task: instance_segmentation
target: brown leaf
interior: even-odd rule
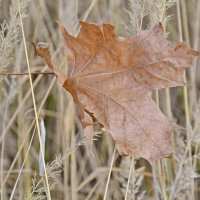
[[[68,67],[69,69],[67,78],[61,83],[72,95],[77,106],[79,115],[82,120],[84,111],[86,111],[103,125],[113,137],[120,154],[125,155],[138,155],[146,159],[150,162],[160,158],[168,156],[172,151],[170,141],[170,137],[176,125],[163,115],[156,103],[151,99],[152,90],[168,87],[172,87],[184,84],[183,77],[184,70],[190,66],[194,57],[200,54],[199,53],[187,47],[183,42],[176,45],[166,40],[163,31],[161,23],[149,30],[143,31],[136,36],[127,38],[117,37],[113,26],[109,24],[104,24],[100,26],[84,22],[80,22],[81,26],[80,36],[76,38],[70,35],[61,24],[60,28],[65,40],[67,49]],[[58,77],[60,77],[55,69],[56,73]]]

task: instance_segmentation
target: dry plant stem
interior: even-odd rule
[[[3,171],[4,173],[4,161],[5,145],[5,137],[2,142],[1,151],[1,200],[3,200],[4,196],[4,191],[5,189],[3,183],[4,177],[3,173],[4,175]],[[3,122],[3,130],[4,130],[7,119],[8,113],[8,104],[9,98],[6,104],[4,113]]]
[[[188,153],[191,147],[191,143],[193,135],[190,139],[189,137],[189,140],[185,149],[184,155],[183,155],[180,163],[178,167],[179,167],[178,170],[177,174],[176,175],[176,179],[175,177],[174,184],[172,190],[172,191],[169,196],[169,199],[167,200],[173,200],[174,198],[174,196],[178,182],[179,182],[179,178],[180,178],[184,163]]]
[[[187,16],[186,5],[185,0],[181,0],[180,2],[181,6],[181,8],[183,15],[182,13],[182,17],[183,21],[182,19],[184,26],[183,24],[183,28],[185,39],[189,46],[190,44],[190,38],[188,24],[188,20]]]
[[[25,157],[19,172],[17,178],[15,182],[15,184],[10,197],[9,200],[12,200],[14,196],[15,191],[20,177],[24,166],[27,158],[28,156],[28,154],[30,150],[35,133],[36,129],[36,127],[33,132],[33,134],[30,141],[27,151],[25,155]]]
[[[166,99],[166,103],[167,111],[167,115],[169,118],[170,119],[171,119],[172,121],[173,117],[171,106],[170,90],[169,88],[168,88],[165,89]]]
[[[189,29],[188,25],[187,14],[185,0],[183,0],[179,3],[181,3],[182,12],[183,20],[183,28],[184,34],[186,38],[186,42],[187,42],[189,46],[190,44]],[[197,83],[193,82],[191,90],[191,100],[190,105],[188,102],[189,109],[188,107],[189,114],[192,113],[194,106],[195,108],[197,104],[196,93],[196,84]],[[193,178],[191,188],[191,199],[193,199],[195,198],[196,186]],[[192,146],[191,146],[189,154],[190,158],[190,162],[191,166],[194,171],[196,170],[196,166],[194,164],[195,160],[193,163],[192,156]],[[193,77],[193,67],[189,69],[190,75],[190,81],[192,81]],[[194,155],[197,155],[198,151],[198,147],[197,149],[195,145],[195,150]],[[185,77],[185,82],[186,80],[186,75],[184,75]],[[189,122],[189,126],[191,126],[190,124],[190,120]]]
[[[99,0],[92,0],[91,4],[90,5],[86,11],[83,18],[83,21],[85,21],[88,17],[93,8],[97,2]]]
[[[162,190],[163,198],[165,200],[167,200],[166,188],[165,177],[165,172],[163,166],[163,164],[161,160],[158,160],[157,162],[159,173],[159,177]],[[159,100],[159,94],[158,90],[155,91],[156,97],[156,102],[158,105],[158,106],[160,105]]]
[[[29,144],[27,140],[24,140],[24,136],[27,125],[27,123],[24,123],[24,118],[23,113],[25,113],[25,106],[24,106],[19,114],[17,118],[17,122],[18,126],[17,129],[18,133],[17,150],[18,152],[23,141],[26,141],[23,146],[23,152],[19,154],[19,157],[17,161],[17,166],[19,170],[22,165],[23,159],[25,157],[28,145]],[[24,174],[22,179],[19,180],[18,187],[19,195],[19,199],[23,199],[24,194],[24,183],[26,186],[25,185],[26,190],[30,190],[31,186],[31,179],[29,174]],[[23,48],[23,42],[21,42],[20,45],[19,50],[16,54],[17,59],[16,60],[16,70],[17,68],[20,72],[22,68],[23,67],[21,67],[23,55],[24,46]],[[22,86],[23,84],[22,79],[17,78],[17,87],[18,91],[17,100],[17,105],[18,105],[22,102],[23,98],[23,91]],[[30,165],[31,167],[29,156],[28,159],[26,161],[24,168],[30,169],[31,168]]]
[[[132,173],[134,177],[135,175],[135,167],[134,158],[132,155],[131,160],[131,162],[130,167],[128,180],[126,189],[125,198],[124,200],[127,200],[128,196],[128,192],[131,178],[132,175]],[[132,196],[132,200],[135,200],[135,193],[133,193]]]
[[[61,142],[62,148],[63,153],[66,149],[66,146],[68,146],[70,141],[70,137],[72,134],[70,136],[70,133],[74,132],[74,115],[70,113],[72,113],[74,112],[73,108],[73,104],[72,100],[69,95],[67,97],[68,105],[66,110],[65,103],[65,99],[62,90],[62,88],[59,88],[59,101],[60,99],[59,107],[60,105],[59,111],[60,119],[64,118],[64,120],[62,120],[62,126],[60,126],[58,127],[57,132],[61,134],[60,137],[62,138]],[[71,185],[69,181],[72,173],[69,174],[71,162],[70,161],[71,156],[67,156],[65,159],[63,166],[64,175],[63,186],[65,188],[63,192],[64,194],[64,199],[67,199],[69,195],[70,188],[70,184]],[[63,135],[63,129],[61,130],[62,127],[63,127],[65,131]],[[59,141],[61,140],[59,139],[58,139]],[[74,155],[74,152],[73,153]]]
[[[74,152],[76,151],[72,152],[71,157],[71,167],[70,165],[71,171],[71,198],[73,200],[77,200],[77,191],[76,193],[77,185],[77,167],[76,156],[76,152]],[[76,142],[75,129],[73,125],[72,125],[71,132],[71,143],[73,146]],[[70,112],[73,113],[75,112]],[[74,118],[73,116],[72,119]],[[73,124],[73,122],[71,123]]]
[[[196,10],[197,15],[195,19],[196,19],[196,22],[194,28],[195,28],[194,33],[194,40],[193,47],[196,51],[198,48],[199,42],[200,36],[199,38],[200,32],[200,1],[198,1],[197,4],[197,12]],[[196,74],[197,62],[197,57],[194,62],[193,70],[192,75],[193,79],[191,80],[193,81],[192,85],[196,85],[196,81],[195,83],[196,77],[195,79]],[[195,146],[195,150],[194,155],[199,155],[198,154],[199,148],[199,146],[197,143]],[[195,156],[193,162],[193,168],[196,169],[197,161],[197,157]],[[195,88],[196,90],[196,87]]]
[[[152,186],[154,194],[153,196],[155,199],[159,199],[159,190],[157,189],[157,185],[159,185],[158,181],[159,177],[156,176],[159,176],[157,172],[157,165],[158,165],[156,161],[154,164],[153,162],[152,171],[152,182],[153,186]]]
[[[179,30],[181,34],[179,40],[180,38],[180,42],[184,41],[183,40],[183,34],[184,34],[187,45],[190,46],[190,40],[188,26],[187,14],[186,9],[185,0],[184,0],[177,2],[179,3],[179,7],[178,19],[180,23],[180,25]],[[186,93],[187,97],[187,103],[186,101],[188,107],[185,111],[189,113],[187,114],[186,114],[187,120],[188,126],[190,123],[190,118],[192,110],[193,105],[190,105],[189,106],[188,97],[189,97],[187,93],[188,93],[187,88],[188,87],[184,87],[184,91],[185,89],[187,90],[183,92]],[[190,75],[190,81],[192,78],[192,68],[189,69]],[[186,81],[186,74],[184,74],[185,83]],[[191,90],[193,90],[193,87],[195,87],[195,84],[194,84]],[[180,17],[182,17],[182,21],[181,18],[179,20],[179,16]],[[182,10],[182,14],[181,16],[181,12]],[[196,101],[195,99],[194,101]],[[191,102],[189,103],[191,104]],[[187,116],[188,115],[188,117]]]
[[[185,40],[189,47],[191,45],[190,40],[189,30],[188,23],[187,13],[186,9],[186,5],[185,0],[181,0],[183,1],[180,1],[179,6],[180,6],[182,15],[181,14],[182,20],[182,32],[184,33],[185,39]],[[191,99],[190,104],[188,104],[189,106],[189,116],[191,116],[191,114],[195,105],[197,104],[196,93],[196,84],[193,84],[189,92],[191,93],[191,94],[191,98],[190,96],[189,94],[188,98],[189,96]],[[189,69],[189,78],[191,82],[193,78],[192,76],[194,75],[192,75],[193,71],[193,67]]]
[[[173,174],[172,170],[171,172],[171,166],[170,168],[168,160],[166,160],[166,163],[164,159],[162,163],[162,161],[160,162],[158,168],[160,172],[160,168],[162,169],[161,174],[161,176],[163,176],[163,178],[161,178],[161,180],[164,185],[162,185],[162,190],[164,190],[164,198],[167,198],[166,191],[166,182],[165,169],[164,167],[165,165],[167,170],[168,168],[168,173]],[[165,88],[166,99],[167,115],[172,121],[172,117],[173,119],[172,115],[171,105],[170,94],[170,90],[169,88]],[[166,8],[167,0],[164,0],[163,2],[162,9],[162,13],[160,19],[161,22],[164,22],[164,20],[166,13],[165,14]],[[173,147],[175,147],[174,143],[174,138],[172,138],[172,143]],[[166,34],[166,27],[167,26],[162,27],[165,29],[164,31]],[[161,163],[161,167],[160,165]]]
[[[70,124],[67,120],[69,115],[65,114],[67,113],[66,108],[64,108],[65,104],[64,96],[62,90],[63,89],[59,87],[58,92],[60,94],[58,94],[60,98],[59,97],[59,102],[58,107],[59,105],[58,112],[59,112],[58,114],[60,119],[64,118],[65,120],[59,120],[58,124],[56,128],[56,132],[59,134],[57,138],[56,136],[56,147],[58,147],[59,148],[55,150],[58,152],[60,152],[59,147],[61,147],[63,153],[65,151],[67,144],[68,146],[68,141],[70,141],[69,127],[71,127],[72,126],[67,126]],[[66,157],[66,158],[63,164],[63,188],[65,188],[63,191],[63,198],[66,199],[69,194],[68,195],[68,191],[70,191],[68,180],[69,180],[69,174],[66,172],[69,172],[69,163],[70,165],[69,157]],[[66,123],[64,122],[66,121],[69,123]],[[63,129],[65,130],[63,134]],[[69,97],[67,100],[69,101]],[[58,138],[62,138],[61,140]],[[69,107],[70,106],[66,107],[69,108]],[[66,125],[64,124],[68,124]]]
[[[194,32],[193,39],[193,43],[192,47],[196,50],[198,50],[199,46],[200,36],[200,1],[196,1],[197,4],[196,9],[194,12],[195,14],[195,19],[193,23],[194,23],[194,29],[193,34]],[[191,92],[191,99],[195,99],[195,103],[197,103],[197,91],[198,93],[197,84],[197,78],[198,80],[197,73],[198,60],[199,59],[195,58],[194,63],[192,67],[191,78],[192,91]],[[197,156],[194,156],[193,161],[193,169],[196,170],[197,166]],[[199,149],[199,143],[195,144],[194,155],[198,155]],[[195,108],[197,104],[194,104],[196,105],[192,108]],[[197,188],[196,191],[198,190]]]
[[[167,194],[166,191],[165,175],[165,173],[163,165],[162,160],[158,160],[158,165],[159,175],[161,187],[162,191],[163,197],[164,200],[168,200]]]
[[[169,88],[165,88],[166,101],[167,115],[171,121],[173,118],[173,116],[171,106],[170,90]],[[173,174],[171,165],[173,165],[174,168],[174,162],[172,163],[168,160],[164,160],[163,163],[163,165],[165,165],[167,170],[168,175],[167,176],[167,177],[171,177],[172,176],[168,176],[170,174],[171,175]],[[160,19],[161,22],[164,22],[164,19],[166,15],[166,8],[167,0],[164,0],[163,2],[161,18]],[[172,135],[172,145],[175,150],[175,146],[174,135]],[[166,34],[166,24],[164,27],[165,30],[164,31]],[[164,171],[164,166],[163,168]],[[166,184],[165,185],[166,187]]]
[[[70,134],[69,129],[71,128],[71,124],[74,124],[69,120],[68,122],[68,117],[71,118],[72,118],[70,114],[69,116],[68,109],[69,107],[70,109],[70,100],[69,95],[65,95],[61,87],[58,88],[58,93],[59,99],[57,111],[53,116],[55,117],[57,115],[58,118],[64,120],[59,120],[57,124],[56,122],[56,133],[57,133],[54,137],[56,138],[54,139],[56,142],[55,147],[56,147],[55,151],[60,153],[60,149],[63,152],[67,151],[66,150],[66,146],[70,145],[69,144],[70,138]],[[63,186],[62,184],[63,189],[62,191],[63,195],[63,199],[67,199],[68,198],[70,189],[69,184],[70,184],[68,180],[70,180],[69,178],[70,174],[65,172],[69,172],[71,170],[69,169],[70,163],[70,156],[66,156],[65,160],[63,160]],[[61,65],[59,66],[66,66],[67,64],[65,59],[63,59]],[[66,107],[65,102],[66,104],[66,99],[69,103],[66,109]],[[60,10],[64,9],[65,8],[60,8]],[[67,98],[64,97],[68,96],[67,97]],[[65,114],[68,113],[68,115]],[[61,2],[63,1],[58,1]],[[64,132],[62,131],[65,130]],[[66,127],[65,125],[66,123]]]
[[[166,99],[167,115],[171,121],[172,119],[173,121],[173,116],[171,106],[170,90],[171,89],[167,88],[165,89]],[[168,173],[167,176],[169,181],[170,179],[169,177],[173,177],[173,168],[175,171],[176,167],[177,169],[176,162],[175,163],[173,159],[171,160],[167,160],[166,163],[166,168],[168,169]],[[175,150],[175,145],[174,134],[173,134],[171,139],[172,143],[173,150],[174,148]],[[171,178],[171,182],[173,182],[173,179]],[[168,161],[170,162],[167,162]]]
[[[27,73],[19,72],[14,73],[10,72],[11,73],[4,72],[0,72],[0,75],[7,76],[13,76],[11,75],[15,76],[14,75],[18,76],[25,75],[29,75],[28,71]],[[29,74],[34,75],[38,75],[40,74],[45,75],[56,75],[54,73],[50,72],[32,72]]]
[[[32,96],[34,108],[35,116],[36,120],[37,130],[40,146],[42,154],[42,158],[44,169],[45,178],[47,190],[47,199],[50,200],[51,200],[51,198],[49,186],[48,181],[48,177],[46,169],[44,156],[44,152],[42,148],[42,144],[40,136],[40,131],[39,120],[38,118],[36,105],[34,92],[33,89],[33,85],[31,75],[29,60],[28,55],[26,44],[24,29],[22,19],[21,13],[19,0],[17,0],[18,5],[19,13],[20,20],[22,33],[23,37],[23,41],[24,45],[26,58],[27,62],[28,71],[29,73],[29,77],[31,89]]]
[[[189,144],[189,160],[191,167],[193,167],[192,160],[192,150],[191,143],[189,143],[190,140],[189,127],[191,127],[190,120],[189,108],[188,95],[187,87],[185,86],[183,87],[184,97],[184,101],[185,113],[186,127],[187,137],[187,141]],[[183,33],[181,17],[180,6],[180,2],[181,1],[177,0],[177,10],[178,22],[179,38],[180,42],[184,41],[183,40]],[[192,180],[191,189],[191,198],[195,197],[194,196],[195,190],[194,180]],[[186,78],[186,74],[184,71],[184,82],[188,81],[187,80]]]
[[[189,161],[192,168],[192,156],[191,141],[191,137],[189,133],[190,121],[189,111],[188,94],[187,87],[185,86],[183,86],[184,99],[185,117],[186,125],[187,141],[187,145],[188,149]],[[181,15],[180,6],[180,2],[181,1],[177,0],[177,5],[176,3],[177,11],[178,27],[179,37],[179,41],[182,42],[183,40],[183,33]],[[194,194],[194,181],[192,181],[191,188],[191,198],[193,198]],[[184,72],[184,82],[186,82],[186,75]],[[179,177],[177,173],[176,179],[177,181]],[[179,169],[180,171],[180,166]],[[186,159],[186,156],[185,157]]]
[[[189,134],[188,130],[190,123],[189,109],[188,96],[187,87],[185,86],[183,87],[184,91],[183,90],[184,94],[184,99],[185,115],[186,126],[187,134],[187,139],[189,139]],[[181,43],[183,40],[182,25],[181,17],[180,8],[180,4],[179,0],[177,0],[177,8],[178,24],[179,40]],[[184,80],[186,83],[186,75],[184,72]]]
[[[70,171],[70,157],[67,157],[64,163],[64,182],[63,180],[64,184],[64,187],[66,191],[64,191],[64,196],[66,200],[68,195],[68,191],[70,191],[69,180],[70,180],[69,176],[70,176],[68,172]],[[65,151],[67,144],[68,146],[67,141],[70,141],[69,127],[67,121],[68,117],[69,119],[69,114],[65,114],[64,116],[66,123],[65,121],[65,125],[64,127],[66,131],[66,133],[64,134],[62,134],[62,151]]]
[[[166,199],[167,198],[166,191],[165,174],[164,167],[164,163],[161,162],[163,161],[159,162],[158,161],[158,166],[160,177],[161,185],[163,193],[164,199]],[[170,97],[169,88],[167,88],[165,89],[166,97],[167,110],[168,118],[169,116],[171,120],[172,119],[171,104]],[[162,13],[160,19],[161,23],[164,19],[165,15],[166,2],[167,4],[166,0],[164,0],[163,3],[162,9]],[[159,97],[158,95],[156,96],[157,102],[159,102]],[[158,93],[157,91],[156,93]]]
[[[107,193],[110,180],[112,169],[114,161],[116,151],[116,147],[115,146],[113,153],[111,162],[109,172],[107,179],[106,187],[104,192],[104,196],[103,200],[106,200]]]
[[[194,38],[192,47],[196,50],[198,50],[200,38],[199,36],[200,34],[200,1],[197,1],[197,7],[195,12],[196,16],[195,14],[194,30],[194,34],[193,38]],[[196,58],[194,63],[192,76],[192,80],[195,85],[195,80],[196,80],[195,78],[197,70],[197,58]]]

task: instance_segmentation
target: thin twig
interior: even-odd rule
[[[12,72],[14,73],[10,72],[0,72],[0,75],[6,76],[10,76],[14,75],[18,76],[25,75],[29,75],[29,73],[30,72]],[[31,72],[30,74],[33,75],[41,75],[39,74],[46,75],[56,75],[52,72]]]

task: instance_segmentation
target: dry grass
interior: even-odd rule
[[[186,129],[174,134],[172,140],[174,152],[170,157],[157,162],[152,167],[145,160],[138,158],[122,158],[115,150],[112,138],[107,134],[97,132],[97,136],[92,147],[88,145],[82,134],[82,130],[74,111],[74,105],[71,97],[57,82],[53,75],[14,76],[0,76],[1,91],[0,96],[0,127],[1,131],[0,138],[0,190],[1,200],[13,199],[20,200],[56,199],[75,200],[151,200],[174,200],[196,200],[200,199],[199,174],[200,165],[199,161],[200,155],[199,151],[200,133],[200,110],[199,91],[200,77],[199,62],[197,58],[191,69],[186,74],[188,87],[183,87],[161,90],[156,92],[157,101],[165,114]],[[141,30],[152,26],[159,21],[163,21],[169,41],[185,41],[193,48],[199,51],[200,25],[200,0],[180,0],[174,1],[154,0],[84,0],[34,1],[20,0],[20,11],[23,22],[21,25],[18,4],[18,0],[0,0],[0,72],[28,72],[27,60],[30,66],[30,71],[49,71],[41,59],[35,56],[34,49],[27,40],[46,42],[50,44],[53,59],[64,73],[68,72],[63,40],[58,30],[57,20],[64,22],[70,33],[77,35],[79,30],[78,20],[85,20],[96,23],[109,22],[115,25],[119,35],[126,35],[135,34]],[[46,164],[45,169],[42,157],[45,153]],[[45,145],[44,153],[39,147]],[[27,46],[27,52],[24,46],[24,41]],[[24,37],[21,31],[24,27]]]

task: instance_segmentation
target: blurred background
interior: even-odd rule
[[[51,193],[51,199],[62,200],[144,200],[176,200],[200,199],[200,165],[199,161],[200,123],[200,105],[199,101],[200,81],[199,60],[195,59],[191,68],[186,72],[187,86],[155,91],[154,98],[159,105],[164,114],[184,128],[174,133],[172,139],[174,153],[169,157],[158,161],[151,166],[147,161],[137,157],[121,157],[118,152],[114,152],[114,144],[110,135],[97,130],[92,147],[80,132],[79,125],[75,112],[73,100],[69,93],[61,87],[53,74],[32,74],[33,86],[31,87],[28,75],[20,75],[28,72],[27,62],[23,40],[25,38],[31,72],[51,72],[42,59],[36,56],[34,48],[30,41],[39,42],[45,42],[49,44],[53,62],[67,75],[67,60],[64,41],[59,31],[57,21],[64,23],[67,29],[72,35],[77,36],[80,28],[79,20],[100,24],[104,22],[114,24],[117,34],[124,37],[136,35],[142,30],[151,28],[161,20],[164,26],[166,36],[170,41],[177,42],[183,41],[193,49],[199,50],[200,28],[200,0],[194,0],[69,0],[31,0],[0,0],[0,7],[0,123],[0,192],[1,200],[14,199],[18,200],[45,199]],[[41,136],[39,141],[31,88],[33,89],[37,110]],[[43,172],[42,158],[40,154],[40,141],[45,144],[45,153],[46,168]],[[23,38],[20,16],[22,17],[25,37]],[[48,186],[45,177],[45,170],[48,177]]]

